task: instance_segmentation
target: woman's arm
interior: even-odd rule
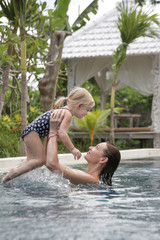
[[[58,137],[56,136],[51,138],[50,139],[47,146],[47,160],[46,164],[47,168],[51,170],[52,171],[57,171],[61,174],[66,178],[69,179],[72,183],[76,184],[80,184],[89,183],[98,184],[99,182],[99,180],[95,177],[87,173],[80,170],[74,169],[72,169],[66,166],[59,163],[57,148],[57,143]]]
[[[47,147],[47,157],[46,166],[52,171],[56,170],[60,173],[66,178],[70,180],[71,182],[76,184],[85,183],[99,183],[99,180],[95,177],[89,174],[79,170],[73,169],[59,163],[57,147],[57,144],[58,136],[56,135],[57,131],[57,127],[59,123],[59,126],[61,122],[63,117],[63,113],[61,116],[57,116],[53,117],[51,114],[50,123],[50,132],[49,136],[50,136]]]

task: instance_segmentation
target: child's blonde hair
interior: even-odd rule
[[[90,108],[94,107],[95,103],[93,98],[91,94],[85,89],[80,87],[74,87],[76,88],[72,89],[68,96],[69,97],[60,97],[55,103],[55,104],[54,108],[57,108],[61,106],[66,102],[71,104],[76,105],[81,102],[84,105]]]

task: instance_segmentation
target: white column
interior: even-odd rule
[[[68,66],[68,76],[67,91],[68,95],[70,92],[74,87],[75,85],[76,87],[76,64],[78,63],[78,59],[69,59],[67,60]]]
[[[67,93],[68,95],[73,88],[74,86],[74,70],[73,61],[71,60],[67,60],[68,64],[68,76],[67,89]]]
[[[154,130],[155,134],[154,139],[154,148],[160,148],[160,55],[157,54],[154,58],[154,75],[155,73],[153,88],[153,92],[152,109],[152,123]]]
[[[101,110],[105,110],[106,108],[106,93],[101,90]]]

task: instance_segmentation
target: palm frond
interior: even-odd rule
[[[99,109],[98,109],[95,111],[89,112],[88,115],[81,119],[75,119],[77,120],[77,124],[79,125],[81,129],[88,132],[90,136],[91,144],[92,145],[95,133],[98,131],[102,130],[106,124],[107,117],[109,116],[110,112],[110,110],[106,110],[102,111]]]
[[[80,14],[73,24],[71,28],[75,31],[82,27],[83,26],[85,26],[88,20],[89,22],[90,18],[89,15],[91,13],[96,14],[98,9],[98,0],[93,0],[95,1],[92,1],[90,5]],[[84,20],[86,19],[87,21]]]
[[[142,36],[145,37],[159,37],[159,35],[156,30],[153,29],[153,24],[158,26],[159,27],[160,27],[160,23],[158,19],[158,14],[152,12],[154,11],[150,9],[145,10],[141,7],[138,6],[134,7],[133,6],[129,7],[128,8],[128,4],[124,4],[124,2],[121,2],[117,8],[120,14],[118,18],[118,22],[117,25],[121,35],[122,42],[124,42],[128,45],[134,41],[138,38]]]
[[[7,0],[3,1],[5,0],[0,0],[0,6],[2,9],[4,15],[8,20],[16,25],[17,25],[16,15],[15,13],[13,0],[9,1]]]

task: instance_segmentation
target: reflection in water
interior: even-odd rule
[[[88,195],[92,195],[97,197],[97,201],[101,201],[106,202],[104,201],[109,201],[109,199],[112,199],[118,197],[119,194],[111,187],[108,187],[106,190],[106,187],[102,187],[101,186],[97,187],[96,191],[90,191],[89,190]],[[98,200],[98,196],[100,197]]]
[[[37,169],[13,180],[5,185],[0,184],[0,235],[2,240],[9,239],[17,240],[24,239],[63,239],[112,239],[117,240],[124,239],[159,240],[160,228],[160,212],[159,208],[160,200],[160,180],[159,175],[160,165],[160,161],[151,159],[146,161],[133,161],[122,163],[116,173],[113,179],[113,187],[102,185],[77,185],[71,184],[68,180],[64,179],[56,173],[52,173],[46,169]],[[86,166],[80,166],[83,171]]]

